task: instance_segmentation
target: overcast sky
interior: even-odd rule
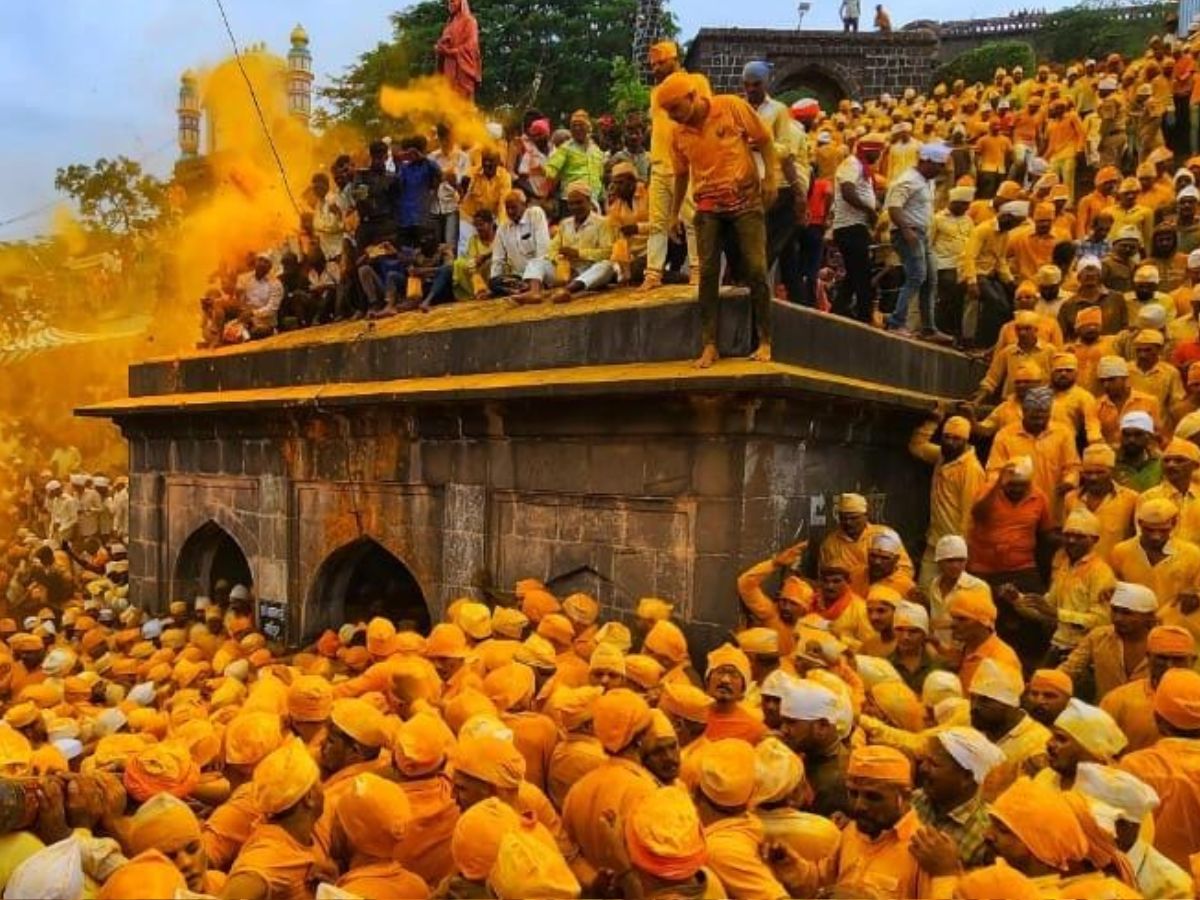
[[[54,203],[53,177],[57,167],[122,154],[138,159],[155,174],[167,174],[176,157],[175,112],[179,74],[184,68],[216,62],[230,50],[214,0],[3,0],[6,25],[0,32],[0,119],[4,124],[0,161],[7,176],[0,197],[0,223]],[[390,36],[388,13],[405,4],[397,0],[223,0],[239,42],[266,41],[275,52],[286,52],[288,33],[298,20],[309,30],[318,84],[353,62],[359,53]],[[723,0],[668,0],[689,40],[702,26],[795,27],[796,0],[762,0],[750,5]],[[897,25],[916,17],[946,19],[995,14],[1001,8],[974,0],[894,0],[887,4]],[[12,224],[0,224],[0,240],[24,237],[46,228],[48,208]],[[816,28],[836,27],[838,0],[815,0],[804,25]]]

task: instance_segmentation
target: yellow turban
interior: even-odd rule
[[[256,766],[253,776],[254,801],[266,817],[272,817],[293,807],[305,797],[314,785],[320,783],[320,770],[302,741],[296,737],[291,737],[280,747],[272,752]]]
[[[666,713],[697,723],[707,723],[709,712],[714,702],[713,698],[690,683],[670,682],[662,686],[658,706]]]
[[[557,613],[550,613],[543,617],[538,626],[537,634],[558,648],[568,647],[574,641],[574,629],[570,620],[564,615]]]
[[[858,747],[851,753],[847,768],[847,777],[862,778],[898,784],[907,787],[912,787],[912,766],[908,757],[895,748],[881,745]]]
[[[535,689],[535,676],[531,667],[514,661],[489,673],[484,680],[484,691],[500,712],[522,708],[532,700]]]
[[[475,715],[484,714],[497,718],[499,712],[489,698],[481,692],[471,688],[466,688],[446,702],[443,711],[446,723],[454,733],[458,733],[464,723]]]
[[[673,604],[668,601],[657,598],[647,597],[639,600],[634,614],[639,618],[656,622],[670,619],[673,609]]]
[[[1182,457],[1190,462],[1200,464],[1200,447],[1188,440],[1180,438],[1173,438],[1168,444],[1163,453],[1163,457]]]
[[[492,630],[491,611],[485,604],[468,600],[459,605],[451,621],[460,628],[465,635],[477,641],[491,637]]]
[[[673,41],[664,41],[653,44],[649,49],[648,54],[649,62],[653,65],[671,59],[678,59],[679,50],[677,44]]]
[[[692,800],[684,790],[674,785],[658,789],[639,800],[625,820],[625,840],[631,862],[636,868],[661,878],[678,881],[692,877],[707,862],[707,849],[703,828]]]
[[[1044,864],[1058,871],[1064,871],[1087,856],[1088,842],[1073,811],[1057,789],[1037,783],[1026,777],[1021,777],[999,796],[989,809],[990,814],[1001,822]]]
[[[92,761],[95,767],[107,770],[122,770],[129,759],[146,747],[146,739],[139,734],[118,733],[105,736],[98,741],[92,756]]]
[[[407,777],[414,778],[426,775],[440,768],[454,743],[454,736],[446,723],[430,712],[419,712],[396,728],[393,746],[393,759],[398,770]]]
[[[688,95],[697,91],[697,86],[694,78],[688,73],[681,71],[676,71],[661,82],[656,89],[656,97],[658,104],[662,107],[666,107],[684,98]]]
[[[995,900],[1000,897],[1009,900],[1041,900],[1043,895],[1035,883],[1026,876],[1000,859],[993,865],[968,871],[958,879],[955,889],[955,895],[963,900]]]
[[[1070,675],[1058,669],[1037,669],[1031,676],[1028,687],[1057,692],[1066,697],[1072,697],[1074,693],[1073,681]]]
[[[129,841],[132,852],[136,854],[155,848],[172,855],[182,848],[193,842],[201,839],[202,833],[200,822],[185,802],[168,793],[160,793],[143,802],[130,821]]]
[[[554,647],[544,638],[536,634],[531,634],[514,653],[513,661],[521,663],[542,670],[556,668],[556,653]]]
[[[1170,500],[1163,498],[1156,498],[1143,502],[1137,509],[1137,518],[1139,522],[1151,525],[1165,525],[1175,520],[1178,516],[1178,507]]]
[[[27,777],[30,773],[32,764],[33,752],[31,744],[24,735],[12,728],[0,728],[0,776],[12,778]]]
[[[381,747],[388,743],[386,724],[383,714],[375,707],[361,698],[341,698],[333,702],[330,717],[331,722],[340,730],[359,743],[371,747]]]
[[[743,807],[749,803],[755,786],[756,760],[754,748],[746,741],[735,738],[716,740],[702,748],[699,764],[699,788],[716,805],[727,808]]]
[[[170,898],[187,889],[186,881],[176,866],[157,849],[150,849],[119,866],[109,877],[100,890],[98,896],[99,900],[137,900],[148,897]]]
[[[370,621],[367,628],[366,647],[371,656],[380,657],[386,656],[393,652],[393,644],[396,634],[395,626],[391,621],[381,617],[376,617]]]
[[[626,680],[646,690],[650,690],[658,685],[664,672],[662,665],[656,660],[649,656],[642,654],[633,654],[625,658]]]
[[[686,660],[688,652],[686,639],[680,629],[671,622],[664,620],[659,620],[650,630],[644,641],[644,649],[667,659],[676,666]]]
[[[913,732],[921,731],[925,726],[925,708],[918,696],[903,681],[885,681],[874,685],[869,692],[871,698],[890,723],[906,731]]]
[[[498,606],[492,610],[492,630],[494,635],[510,639],[519,640],[524,630],[529,624],[529,618],[519,610],[507,607]]]
[[[288,690],[288,714],[292,721],[309,723],[322,722],[329,718],[333,702],[333,690],[328,680],[318,676],[302,675],[294,679]]]
[[[585,593],[575,593],[567,597],[562,604],[563,612],[572,622],[578,625],[589,626],[595,622],[599,615],[599,604],[595,599]]]
[[[593,704],[604,693],[602,688],[590,685],[575,688],[569,687],[561,687],[556,689],[549,698],[546,705],[546,713],[559,724],[564,731],[570,732],[593,720]]]
[[[946,420],[943,426],[943,434],[948,436],[966,440],[970,437],[971,427],[970,423],[966,418],[959,416],[952,416]]]
[[[1102,443],[1095,443],[1087,446],[1083,451],[1081,461],[1084,466],[1096,466],[1110,469],[1115,466],[1115,452],[1109,445]]]
[[[997,610],[989,594],[984,589],[968,588],[959,588],[950,595],[949,610],[951,616],[958,615],[981,623],[989,627],[994,627],[997,616]]]
[[[724,667],[730,667],[736,670],[742,678],[745,687],[749,686],[752,680],[749,661],[746,655],[741,649],[729,644],[724,644],[707,654],[707,663],[706,678],[718,669]]]
[[[625,677],[626,671],[626,660],[621,650],[612,644],[606,643],[600,643],[592,653],[589,662],[589,671],[600,671],[615,672]]]
[[[456,625],[448,623],[441,623],[433,628],[426,642],[425,655],[428,659],[447,658],[460,659],[465,657],[468,652],[466,636],[462,629]]]
[[[17,704],[9,708],[4,715],[4,722],[15,729],[25,728],[32,724],[41,714],[36,703],[25,701]]]
[[[355,852],[379,859],[390,860],[395,858],[412,818],[411,806],[406,791],[394,782],[372,773],[362,773],[355,778],[349,791],[342,794],[334,813]]]
[[[485,782],[500,790],[516,790],[525,776],[526,765],[524,757],[510,742],[496,737],[483,736],[460,739],[454,755],[454,766],[456,770]]]
[[[202,769],[213,761],[221,752],[221,738],[211,722],[203,718],[197,718],[183,724],[173,730],[172,737],[181,741],[188,749],[196,763]]]
[[[639,695],[624,687],[609,691],[595,701],[593,711],[593,732],[608,753],[615,754],[622,750],[650,724],[650,710],[645,700]]]
[[[279,717],[265,712],[252,712],[241,714],[232,720],[225,729],[225,763],[237,765],[255,765],[280,746],[283,740],[282,726]]]
[[[756,781],[753,796],[753,804],[770,804],[784,799],[791,795],[804,779],[803,761],[779,739],[774,737],[766,737],[755,748],[756,761],[755,770]]]
[[[479,881],[485,878],[495,864],[501,840],[505,834],[520,829],[520,817],[510,806],[497,798],[493,797],[473,805],[460,815],[455,825],[451,841],[451,856],[459,873],[468,880]]]
[[[521,828],[504,834],[501,839],[496,861],[488,877],[488,885],[499,900],[517,900],[521,898],[579,898],[581,890],[578,882],[557,848],[548,845],[531,829]]]

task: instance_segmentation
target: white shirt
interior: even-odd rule
[[[548,258],[550,239],[548,226],[544,211],[537,206],[528,206],[519,222],[506,221],[499,226],[493,248],[491,277],[495,278],[507,273],[521,276],[530,261]]]
[[[856,225],[870,226],[870,217],[859,208],[853,206],[842,197],[842,184],[852,184],[856,196],[871,210],[876,209],[876,198],[873,186],[865,176],[863,165],[857,158],[851,155],[845,158],[839,165],[835,174],[832,229],[836,229]]]
[[[47,500],[47,505],[50,516],[50,530],[49,537],[53,540],[61,540],[68,537],[78,522],[79,502],[77,498],[67,493],[62,493],[58,497]]]
[[[270,275],[261,280],[251,274],[244,288],[244,294],[255,324],[264,327],[275,327],[277,320],[277,313],[283,299],[283,287],[278,279]]]
[[[312,224],[313,230],[323,254],[328,261],[339,258],[342,252],[342,242],[345,231],[343,215],[345,209],[341,196],[331,190],[315,204],[313,211]]]
[[[579,259],[572,262],[572,271],[577,274],[596,262],[608,259],[612,254],[613,235],[606,219],[593,210],[582,224],[577,224],[574,216],[569,215],[560,222],[558,232],[551,241],[549,255],[552,259],[557,256],[560,248],[572,248],[579,251]]]
[[[124,540],[128,535],[129,494],[127,489],[122,488],[115,492],[112,499],[113,509],[113,532]]]
[[[93,488],[85,488],[80,497],[78,512],[79,533],[81,538],[93,536],[99,532],[99,516],[103,506],[102,499],[97,491]]]
[[[928,231],[932,223],[934,206],[933,197],[933,182],[925,178],[915,166],[905,171],[889,186],[885,199],[885,208],[889,210],[898,209],[898,214],[892,223],[893,227],[905,226]]]

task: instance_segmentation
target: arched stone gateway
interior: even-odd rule
[[[205,595],[215,597],[219,585],[224,584],[225,596],[216,599],[225,600],[229,588],[236,584],[253,585],[254,578],[246,554],[233,536],[213,520],[209,520],[194,531],[182,545],[175,564],[173,581],[175,598],[191,600],[195,596]]]
[[[798,62],[779,67],[774,74],[770,92],[779,99],[788,104],[801,97],[811,97],[818,100],[824,110],[833,110],[842,99],[861,97],[861,88],[853,73],[836,63],[814,62]]]
[[[368,621],[377,615],[399,623],[409,620],[417,631],[427,634],[431,627],[431,618],[422,588],[408,567],[398,558],[372,538],[363,536],[329,554],[318,570],[311,589],[303,624],[306,639],[311,639],[327,628],[336,628],[345,622]]]

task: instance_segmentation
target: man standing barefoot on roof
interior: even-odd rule
[[[695,224],[701,272],[699,289],[703,351],[695,366],[708,369],[718,358],[717,335],[721,249],[727,239],[737,244],[742,278],[748,286],[760,345],[750,358],[762,362],[770,362],[770,298],[767,282],[764,210],[773,204],[777,193],[775,149],[772,137],[745,99],[730,95],[707,96],[694,76],[678,71],[664,80],[657,90],[658,102],[677,125],[671,148],[676,180],[671,219],[673,231],[680,233],[679,215],[690,177],[696,211]],[[752,151],[760,152],[766,174],[760,179]]]

